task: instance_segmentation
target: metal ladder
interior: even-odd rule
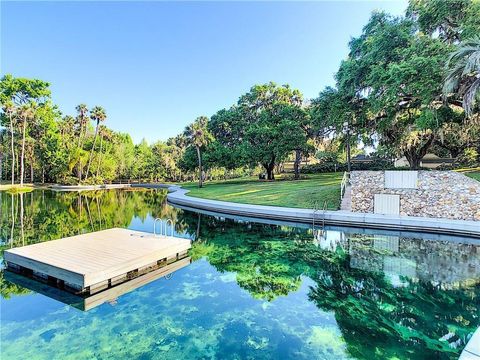
[[[164,220],[160,218],[156,218],[154,221],[153,228],[153,233],[155,237],[165,237],[169,235],[167,234],[168,228],[168,224],[170,224],[171,230],[171,235],[169,236],[174,236],[175,226],[174,221],[169,218],[165,220],[165,222],[162,221]],[[157,235],[156,231],[157,225],[156,227],[157,221],[160,221],[160,231]]]
[[[172,219],[168,218],[163,223],[163,219],[157,217],[154,221],[153,228],[153,232],[155,237],[165,237],[169,234],[167,234],[168,228],[168,224],[172,225],[171,226],[171,235],[173,238],[175,229],[175,224]],[[156,234],[156,225],[157,221],[160,221],[160,233]],[[171,273],[164,276],[165,280],[169,280],[173,277],[173,273]]]

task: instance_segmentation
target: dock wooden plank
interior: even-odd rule
[[[164,258],[175,256],[179,253],[187,251],[191,246],[190,240],[174,237],[156,237],[149,233],[125,229],[116,228],[112,229],[74,236],[12,249],[5,251],[4,256],[5,261],[52,276],[83,288],[94,285],[148,265]]]

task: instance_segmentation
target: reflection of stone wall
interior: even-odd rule
[[[355,268],[371,271],[384,272],[432,283],[433,285],[441,284],[445,288],[458,287],[478,282],[480,278],[480,245],[475,245],[444,241],[433,241],[409,238],[400,238],[392,236],[381,236],[349,235],[342,245],[346,247],[350,255],[350,265]]]
[[[352,212],[374,212],[374,194],[400,194],[400,215],[432,217],[480,221],[480,182],[459,173],[451,171],[419,171],[418,189],[384,189],[384,171],[355,171],[351,173]]]

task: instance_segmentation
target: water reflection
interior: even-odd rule
[[[311,231],[297,228],[242,223],[209,216],[202,221],[200,242],[193,244],[193,258],[207,256],[208,262],[221,272],[231,272],[236,274],[236,283],[256,298],[270,301],[295,291],[299,288],[304,275],[315,281],[307,297],[321,309],[334,312],[351,355],[360,358],[424,358],[442,355],[455,354],[464,347],[469,337],[479,325],[480,301],[480,246],[470,242],[429,240],[386,235],[369,235],[326,230],[321,237]]]
[[[143,189],[133,190],[110,190],[79,192],[54,192],[46,190],[37,190],[29,193],[15,194],[0,193],[0,242],[2,249],[12,247],[21,246],[49,240],[117,227],[129,227],[134,221],[141,226],[147,222],[150,226],[147,231],[154,231],[150,220],[158,217],[164,219],[170,218],[175,222],[177,231],[181,233],[186,232],[185,224],[177,217],[180,211],[166,204],[166,192],[162,191]]]
[[[20,196],[1,195],[0,238],[4,248],[118,226],[152,232],[154,218],[173,218],[176,223],[176,234],[194,239],[190,255],[194,263],[182,269],[168,283],[155,281],[120,298],[112,319],[108,304],[98,306],[88,317],[68,316],[82,324],[83,328],[121,350],[121,357],[135,356],[135,347],[112,335],[117,328],[134,336],[141,334],[145,353],[152,355],[157,348],[166,349],[168,356],[241,357],[344,358],[375,359],[398,358],[418,359],[433,358],[456,358],[480,322],[480,245],[468,239],[435,240],[417,236],[401,236],[394,233],[360,233],[348,229],[314,232],[308,228],[234,220],[174,208],[166,204],[164,191],[139,190],[62,194],[38,191]],[[53,319],[65,317],[42,310],[41,321],[15,323],[15,331],[4,330],[7,337],[23,329],[26,335],[32,334],[31,327],[45,332],[54,327],[62,329],[64,338],[75,343],[75,329],[64,328]],[[2,278],[0,282],[2,298],[2,312],[7,310],[28,290]],[[85,337],[84,346],[96,346],[98,339]],[[32,295],[23,300],[33,307],[39,299]],[[13,353],[14,346],[2,339],[2,346]],[[169,340],[158,340],[159,333],[169,332]],[[134,320],[129,313],[133,308],[139,318]],[[26,344],[36,340],[31,336],[22,340]],[[195,342],[195,338],[203,339],[204,348]],[[9,316],[19,315],[13,308]]]
[[[118,285],[88,296],[81,296],[65,291],[28,277],[26,277],[10,271],[5,271],[4,276],[6,281],[56,300],[80,310],[84,311],[88,311],[107,302],[114,306],[119,297],[124,295],[161,278],[171,279],[175,271],[187,266],[191,263],[191,258],[186,256],[177,260],[170,262],[164,266]]]

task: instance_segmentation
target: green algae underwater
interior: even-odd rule
[[[175,208],[166,204],[166,192],[151,190],[116,190],[75,193],[58,193],[44,190],[23,194],[0,193],[0,238],[2,251],[9,248],[114,227],[123,227],[152,232],[154,218],[174,219],[176,235],[192,239],[191,264],[175,272],[171,278],[162,278],[88,311],[82,311],[6,280],[2,269],[0,275],[1,359],[367,359],[456,359],[480,323],[480,243],[461,238],[436,240],[423,237],[329,228],[322,237],[307,227],[267,224],[211,216]]]

